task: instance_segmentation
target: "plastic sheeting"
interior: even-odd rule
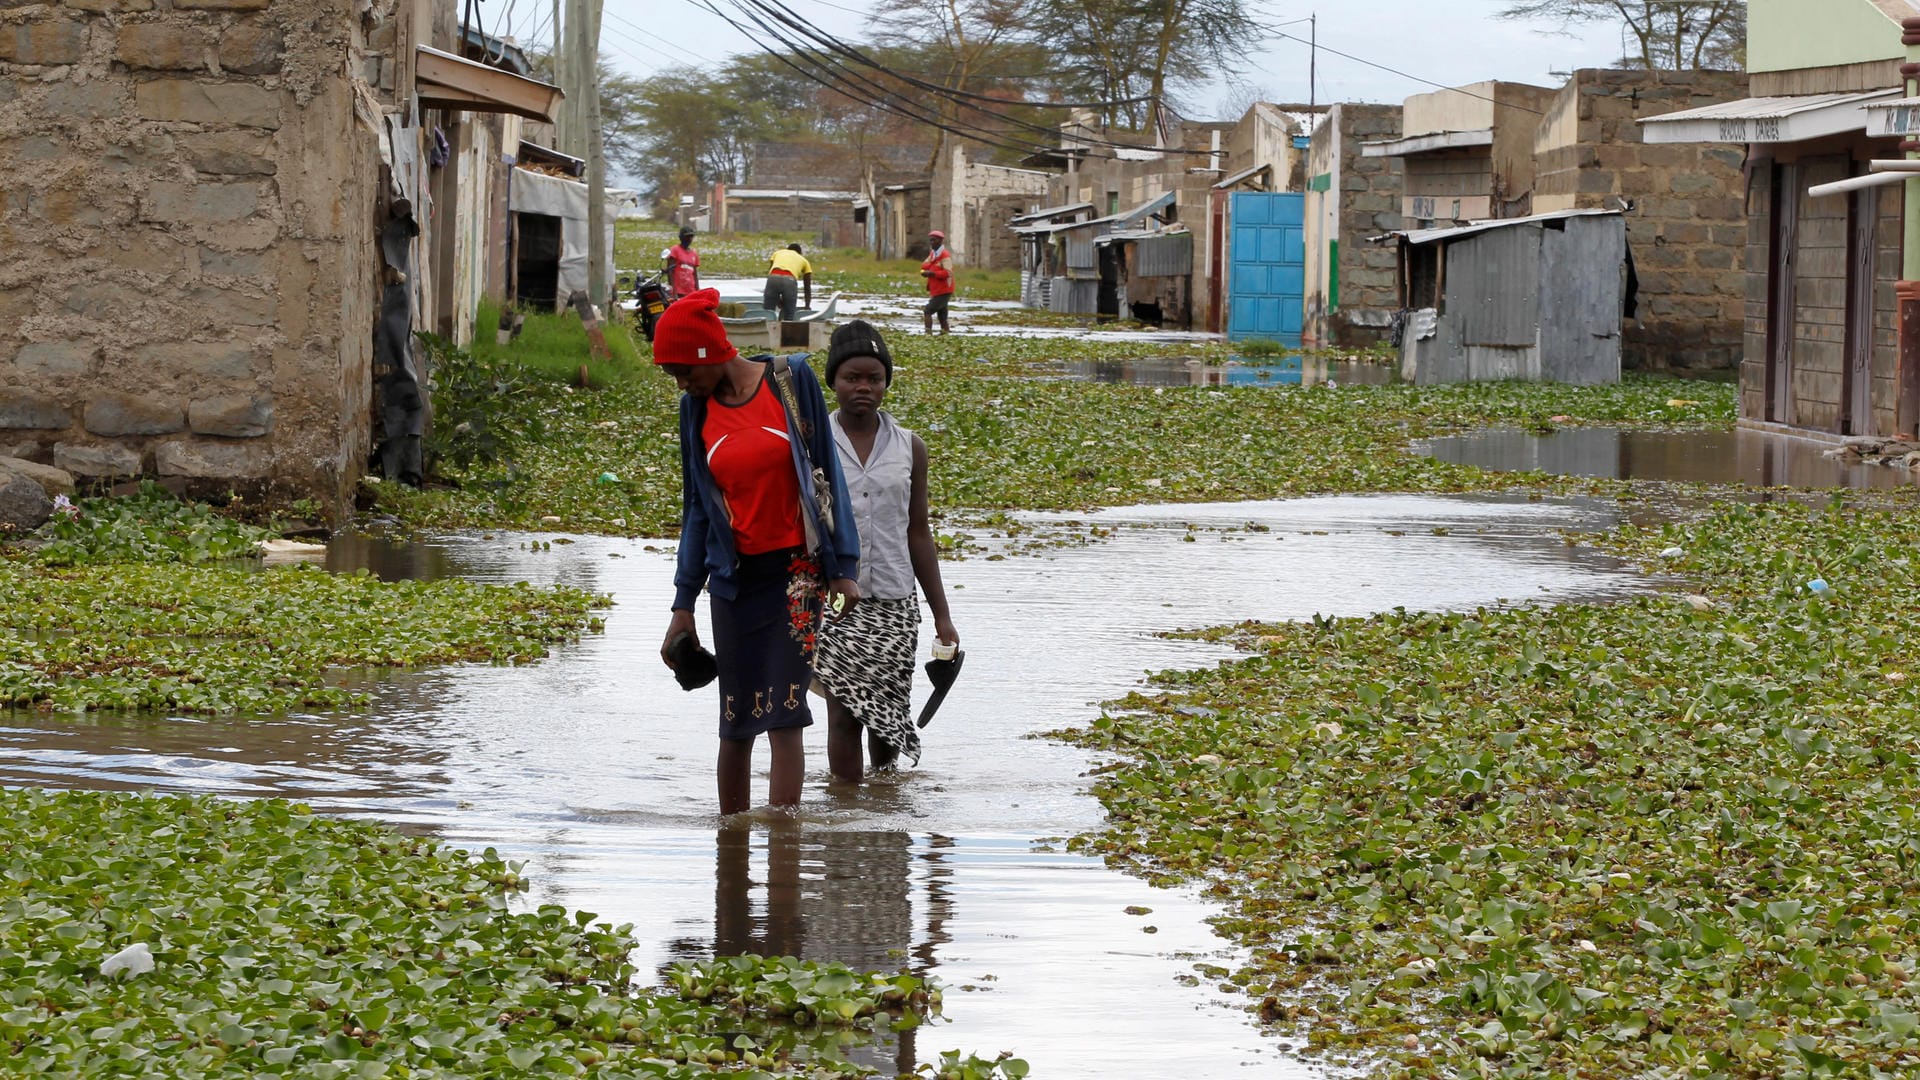
[[[562,221],[557,298],[562,303],[575,290],[586,291],[589,285],[589,188],[585,183],[517,168],[512,170],[509,199],[509,211],[559,217]],[[636,192],[610,188],[605,193],[607,210],[605,217],[606,245],[605,280],[610,283],[615,280],[613,255],[615,223],[621,207],[639,204]]]

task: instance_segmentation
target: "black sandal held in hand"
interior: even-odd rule
[[[718,675],[717,663],[713,654],[699,644],[691,632],[681,631],[667,645],[666,654],[672,662],[676,681],[687,691],[695,690],[712,682]]]

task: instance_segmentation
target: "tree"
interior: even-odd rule
[[[1617,64],[1622,67],[1667,70],[1738,70],[1745,67],[1746,0],[1514,0],[1497,14],[1502,19],[1553,22],[1558,28],[1548,33],[1570,33],[1574,27],[1598,24],[1617,24],[1628,51]]]

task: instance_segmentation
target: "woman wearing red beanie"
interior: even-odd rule
[[[858,601],[858,539],[820,385],[801,357],[787,358],[798,415],[789,415],[771,369],[772,356],[742,357],[728,340],[718,315],[718,292],[707,288],[670,305],[655,328],[654,360],[683,390],[679,413],[683,482],[683,517],[673,613],[661,656],[679,674],[685,657],[698,648],[692,605],[704,587],[709,593],[720,690],[720,747],[717,771],[720,812],[727,816],[750,808],[752,749],[758,735],[767,734],[772,753],[769,804],[779,807],[797,806],[805,773],[803,729],[812,723],[807,701],[823,578],[834,609],[842,613]],[[813,491],[816,465],[832,488],[833,522],[822,521]],[[809,550],[808,536],[820,537],[817,550]]]

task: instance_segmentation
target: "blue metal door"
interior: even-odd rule
[[[1305,292],[1304,193],[1233,193],[1229,249],[1228,320],[1228,340],[1269,339],[1293,347],[1301,344]]]

